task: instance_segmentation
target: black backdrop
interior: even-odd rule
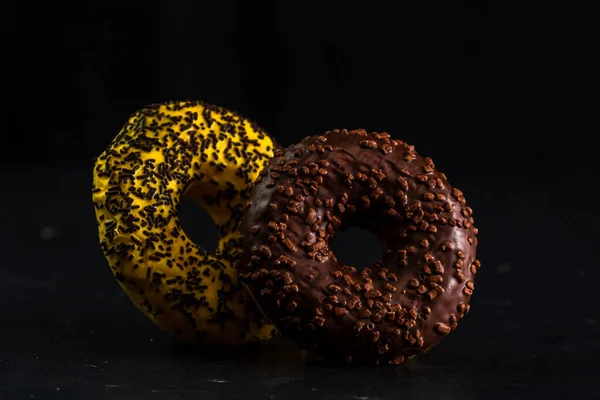
[[[8,106],[3,126],[17,150],[3,151],[3,163],[88,166],[110,141],[131,112],[149,103],[178,99],[199,99],[232,108],[257,121],[283,145],[290,145],[308,134],[335,128],[362,128],[387,132],[417,146],[417,150],[432,157],[445,173],[554,175],[576,153],[586,149],[591,127],[594,91],[591,85],[593,52],[592,11],[583,5],[526,2],[512,6],[502,2],[427,2],[416,6],[410,2],[364,2],[359,5],[324,1],[314,4],[280,1],[211,1],[159,2],[137,1],[82,1],[67,5],[48,2],[33,6],[9,0],[2,2],[1,24],[5,75],[3,94]],[[570,146],[568,157],[557,150]]]
[[[600,221],[595,196],[598,167],[594,136],[598,133],[596,87],[598,45],[593,34],[591,7],[582,2],[408,2],[352,2],[236,1],[115,1],[41,2],[35,5],[15,0],[1,0],[0,5],[0,221],[0,344],[0,396],[52,398],[59,392],[70,398],[108,398],[131,391],[139,394],[178,390],[199,396],[232,393],[239,398],[258,390],[264,397],[306,398],[339,390],[337,397],[397,398],[399,393],[425,398],[514,398],[535,392],[542,398],[583,398],[584,394],[598,395],[600,343],[597,286],[600,275]],[[417,152],[432,158],[453,184],[464,191],[481,233],[478,256],[483,262],[469,316],[457,331],[424,357],[397,372],[301,369],[288,342],[277,352],[258,346],[259,359],[271,355],[274,361],[262,362],[234,354],[211,357],[188,350],[180,352],[129,301],[110,272],[100,248],[91,199],[92,164],[133,111],[151,103],[189,98],[202,100],[234,109],[258,122],[283,145],[291,145],[307,135],[338,127],[385,131],[416,146]],[[343,262],[365,266],[381,255],[376,239],[351,230],[336,239],[333,249]],[[200,245],[213,248],[217,237],[207,215],[186,202],[179,213],[185,230]],[[222,379],[217,388],[210,378]]]

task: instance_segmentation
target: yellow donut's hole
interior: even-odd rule
[[[219,197],[222,197],[222,193],[219,193],[213,184],[208,181],[204,180],[202,181],[195,181],[190,184],[183,195],[183,199],[193,201],[198,206],[208,213],[212,220],[212,222],[218,226],[227,223],[231,215],[230,211],[224,206],[223,201],[219,201]],[[214,176],[210,178],[214,180]]]
[[[218,245],[218,233],[216,224],[210,214],[193,199],[185,195],[181,200],[178,210],[178,218],[182,229],[188,238],[203,249],[208,252],[214,253],[217,249]]]

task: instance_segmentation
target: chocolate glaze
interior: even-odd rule
[[[363,363],[399,364],[412,355],[425,352],[456,328],[459,320],[469,311],[469,302],[474,286],[474,277],[480,265],[476,258],[477,230],[473,225],[472,211],[461,192],[451,187],[444,174],[437,171],[431,159],[421,157],[407,143],[391,139],[387,133],[368,133],[363,130],[334,130],[319,136],[308,137],[296,145],[279,151],[253,187],[247,212],[241,222],[243,254],[238,265],[243,279],[267,316],[283,333],[304,348],[321,356]],[[338,262],[331,249],[336,233],[352,226],[368,229],[381,240],[384,251],[380,260],[362,270]]]

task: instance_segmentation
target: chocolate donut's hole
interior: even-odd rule
[[[332,247],[333,252],[340,263],[353,266],[359,270],[372,265],[381,258],[382,252],[382,246],[380,241],[368,230],[355,227],[350,228],[337,234]]]
[[[201,207],[188,197],[182,197],[178,212],[178,216],[181,227],[189,239],[206,251],[213,252],[217,249],[218,238],[217,237],[217,228],[211,216]]]

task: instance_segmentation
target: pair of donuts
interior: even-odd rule
[[[259,127],[229,110],[199,102],[179,102],[152,106],[132,115],[115,140],[95,162],[93,194],[102,248],[116,279],[137,306],[162,329],[189,342],[200,344],[240,344],[273,336],[278,331],[314,355],[351,362],[373,364],[400,364],[412,356],[426,352],[457,327],[459,320],[470,310],[469,302],[474,289],[474,278],[481,265],[476,256],[478,231],[463,193],[450,185],[445,175],[437,171],[432,160],[416,153],[415,148],[384,133],[338,130],[310,137],[282,150]],[[340,263],[331,249],[337,234],[353,226],[369,230],[381,241],[384,250],[380,260],[362,269]],[[177,208],[183,196],[190,196],[213,217],[218,228],[219,244],[215,253],[203,251],[186,237],[177,218]]]

